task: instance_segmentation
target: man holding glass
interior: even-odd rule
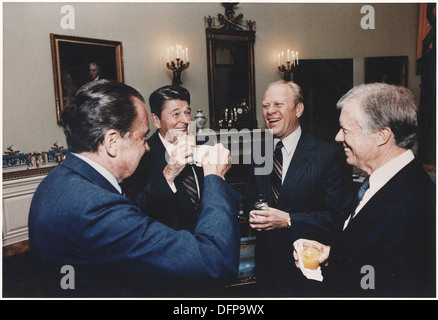
[[[120,184],[134,172],[140,160],[149,147],[145,139],[149,130],[149,121],[143,98],[139,92],[123,83],[113,81],[99,80],[83,86],[78,92],[73,102],[65,107],[62,118],[69,152],[65,160],[40,183],[33,197],[29,215],[29,237],[31,252],[37,263],[36,271],[45,277],[41,284],[47,287],[47,296],[98,297],[140,297],[185,296],[208,292],[212,286],[235,278],[238,270],[239,256],[239,229],[236,217],[240,198],[237,192],[224,181],[224,176],[231,166],[231,153],[220,144],[211,147],[203,160],[204,176],[204,201],[194,232],[177,231],[151,218],[151,209],[143,211],[122,193]],[[68,286],[64,285],[64,276],[68,277]]]
[[[412,93],[406,88],[379,83],[356,86],[338,101],[338,107],[341,111],[340,118],[340,129],[335,140],[343,145],[348,164],[358,167],[369,175],[362,185],[363,192],[359,195],[356,204],[332,247],[324,246],[324,251],[318,262],[328,266],[323,271],[328,296],[421,297],[435,296],[436,272],[435,263],[435,185],[416,159],[411,149],[416,141],[417,123],[417,108],[414,102]],[[296,251],[293,255],[298,258]]]
[[[257,285],[261,296],[308,296],[319,290],[319,284],[305,278],[300,271],[295,269],[291,260],[291,248],[296,239],[307,237],[329,242],[336,230],[340,230],[351,201],[348,190],[348,176],[341,150],[333,143],[314,137],[301,128],[300,119],[304,111],[303,92],[295,82],[277,81],[268,86],[263,99],[263,114],[267,127],[272,134],[275,148],[273,157],[268,158],[273,161],[273,170],[263,174],[256,174],[258,165],[253,161],[246,186],[245,211],[250,211],[249,220],[250,225],[256,232],[256,251],[255,258]],[[252,210],[254,201],[259,194],[266,196],[268,208],[264,210]],[[272,150],[267,150],[265,154],[272,154]]]
[[[188,90],[180,86],[171,86],[167,85],[156,90],[150,95],[149,101],[151,112],[151,119],[157,129],[148,141],[151,151],[144,156],[134,174],[125,185],[129,196],[137,201],[140,207],[144,209],[147,201],[148,211],[154,212],[153,217],[165,224],[177,230],[183,229],[192,231],[196,225],[198,219],[204,175],[202,167],[192,165],[192,148],[196,145],[195,137],[191,134],[191,140],[187,138],[189,133],[190,125],[192,120],[190,105],[190,94]]]

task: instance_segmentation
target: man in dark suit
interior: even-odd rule
[[[192,120],[190,105],[190,94],[188,90],[180,86],[164,86],[154,91],[150,96],[149,100],[151,111],[151,118],[157,130],[148,141],[150,152],[146,153],[132,177],[125,184],[129,196],[136,200],[141,209],[150,211],[152,217],[177,230],[185,229],[191,231],[196,227],[199,212],[203,182],[203,168],[195,165],[188,164],[184,161],[186,153],[191,153],[192,144],[186,140],[177,142],[178,137],[187,135],[189,126]]]
[[[326,246],[321,262],[329,258],[324,281],[327,285],[327,294],[333,296],[414,297],[432,297],[436,295],[436,272],[435,187],[434,183],[417,161],[411,149],[416,141],[417,123],[417,109],[410,89],[379,83],[356,86],[340,99],[337,107],[341,109],[340,120],[340,128],[335,140],[343,144],[348,163],[361,169],[370,176],[364,180],[362,194],[358,196],[356,207],[344,224],[344,228],[331,248]]]
[[[134,172],[144,152],[149,149],[146,139],[149,128],[147,113],[142,96],[134,89],[122,83],[101,80],[88,83],[79,90],[72,104],[65,107],[63,114],[63,125],[69,151],[67,158],[42,181],[34,194],[29,215],[29,232],[31,252],[36,259],[38,270],[43,274],[51,296],[102,297],[184,295],[197,295],[193,288],[220,283],[236,276],[239,262],[239,231],[237,217],[239,194],[225,182],[224,174],[230,169],[231,153],[219,144],[210,148],[204,159],[204,203],[200,211],[198,223],[193,233],[174,230],[152,219],[147,211],[143,212],[128,198],[121,193],[120,183]]]
[[[348,191],[348,176],[345,169],[345,162],[335,145],[314,137],[301,130],[299,120],[304,110],[302,90],[298,85],[292,82],[279,81],[271,84],[265,93],[263,101],[263,114],[267,127],[274,137],[274,146],[281,141],[282,145],[274,151],[273,170],[260,175],[254,171],[260,166],[253,163],[246,186],[245,211],[251,210],[254,199],[261,193],[268,199],[269,210],[251,211],[249,220],[251,227],[258,231],[256,235],[256,259],[255,264],[257,283],[260,294],[264,296],[302,296],[311,294],[315,291],[313,280],[308,280],[291,264],[291,255],[294,241],[306,235],[329,242],[335,231],[341,229],[351,198]],[[277,156],[283,158],[277,161]],[[269,149],[266,154],[271,154]]]

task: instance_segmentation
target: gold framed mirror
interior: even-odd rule
[[[218,13],[218,20],[221,26],[215,27],[215,19],[210,17],[206,18],[207,59],[208,67],[209,94],[210,126],[213,130],[236,128],[240,129],[245,128],[252,129],[257,128],[255,105],[255,69],[254,64],[255,22],[247,21],[247,26],[241,25],[242,13],[234,18],[234,11],[235,3],[226,3],[222,5],[226,8],[225,16]]]

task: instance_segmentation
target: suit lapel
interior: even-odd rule
[[[281,203],[282,198],[294,192],[299,185],[299,181],[304,174],[312,160],[314,156],[313,151],[315,147],[315,143],[311,136],[303,132],[297,145],[296,149],[292,158],[282,186],[282,190],[287,190],[287,194],[280,192],[278,203]]]
[[[383,217],[382,214],[387,212],[387,208],[403,194],[404,189],[407,187],[406,182],[406,177],[410,175],[415,168],[415,159],[401,170],[391,179],[368,201],[357,215],[350,222],[344,232],[350,233],[354,233],[356,237],[368,231],[377,221]]]
[[[169,157],[165,148],[159,136],[158,137],[159,133],[158,130],[148,139],[148,143],[150,148],[149,154],[150,152],[151,159],[154,165],[155,166],[161,170],[167,165],[166,156],[166,154],[168,159]]]

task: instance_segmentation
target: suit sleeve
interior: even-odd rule
[[[87,216],[91,219],[82,227],[81,246],[90,251],[88,255],[94,259],[86,263],[105,269],[105,265],[111,265],[113,271],[123,275],[128,279],[140,279],[144,277],[152,277],[162,279],[200,280],[205,279],[227,279],[234,278],[238,272],[240,239],[237,217],[238,204],[240,200],[238,193],[222,179],[214,175],[210,175],[205,178],[204,185],[205,189],[200,216],[194,234],[184,230],[177,231],[158,222],[143,213],[128,200],[124,200],[118,197],[104,206],[96,207],[94,213]]]
[[[298,209],[290,212],[292,229],[296,239],[301,238],[313,239],[321,242],[330,245],[336,237],[337,232],[340,232],[345,221],[352,207],[352,200],[353,198],[351,176],[343,158],[341,154],[336,151],[328,159],[326,164],[322,180],[318,182],[312,192],[309,192],[308,197],[302,210]]]

